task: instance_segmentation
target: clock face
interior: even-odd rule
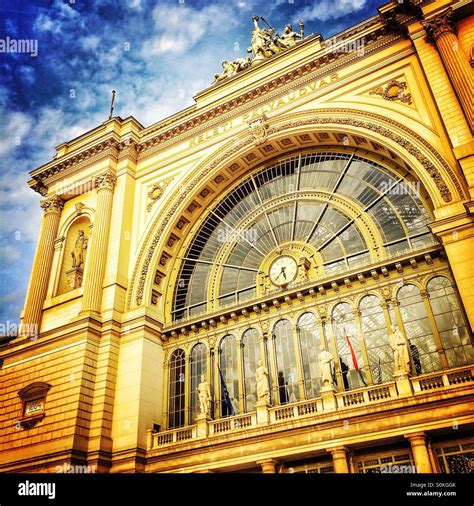
[[[269,274],[270,279],[273,284],[279,286],[284,286],[293,281],[296,276],[297,272],[297,264],[295,260],[290,256],[280,256],[271,264]]]

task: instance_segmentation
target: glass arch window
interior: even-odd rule
[[[275,324],[273,332],[277,369],[278,393],[279,403],[283,404],[300,400],[298,380],[299,377],[294,344],[294,338],[291,323],[287,320],[280,320]]]
[[[257,389],[255,375],[258,361],[261,360],[259,337],[259,332],[255,329],[249,329],[243,334],[241,343],[243,359],[244,381],[244,408],[246,412],[254,411],[257,400]]]
[[[343,386],[345,390],[364,387],[366,382],[364,372],[364,365],[362,359],[357,328],[351,305],[346,302],[341,302],[334,307],[332,312],[333,326],[333,331],[335,336],[337,348],[339,356],[339,368],[341,373]]]
[[[199,412],[199,401],[197,388],[201,380],[202,375],[206,376],[207,370],[207,366],[206,347],[204,343],[197,343],[192,349],[190,355],[190,414],[189,419],[190,423],[194,423]]]
[[[173,318],[177,321],[206,311],[211,305],[215,308],[228,306],[254,298],[257,294],[258,274],[265,258],[283,244],[293,243],[304,244],[314,249],[320,257],[319,273],[328,275],[368,264],[380,251],[389,256],[396,256],[435,243],[428,226],[430,219],[424,203],[415,190],[415,186],[406,184],[403,174],[357,155],[345,152],[321,152],[292,156],[248,176],[225,196],[207,216],[184,254],[174,295]],[[369,221],[378,232],[377,246],[364,232]],[[357,211],[349,211],[350,205]]]
[[[183,426],[185,422],[185,352],[179,348],[172,353],[169,364],[169,394],[168,417],[168,428],[175,428]]]
[[[298,333],[301,350],[301,358],[303,371],[304,389],[306,399],[318,397],[321,387],[321,376],[318,363],[319,354],[322,350],[322,346],[320,333],[315,315],[311,312],[307,312],[300,316],[298,320]]]
[[[367,295],[360,300],[359,307],[361,318],[362,333],[364,337],[371,372],[374,384],[378,384],[391,381],[393,376],[393,353],[389,344],[388,333],[383,309],[380,304],[380,299],[374,295]]]
[[[220,373],[227,389],[232,406],[235,413],[239,413],[239,399],[240,395],[239,386],[239,366],[237,352],[237,345],[235,336],[231,335],[223,337],[219,346],[219,363]],[[231,415],[231,412],[228,408],[226,403],[222,383],[220,386],[220,394],[221,416],[224,417]]]
[[[438,276],[431,279],[427,286],[427,291],[430,297],[429,299],[437,327],[446,355],[447,360],[450,367],[462,366],[472,362],[474,357],[472,345],[466,323],[454,289],[451,282],[445,276]]]
[[[410,351],[416,373],[419,374],[431,372],[441,369],[440,359],[427,314],[425,306],[418,287],[412,284],[407,284],[400,288],[397,295],[398,300],[403,323],[405,328],[405,332],[409,342]]]

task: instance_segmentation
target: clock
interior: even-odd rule
[[[283,255],[274,260],[271,265],[269,271],[269,276],[270,280],[274,285],[279,286],[284,286],[288,284],[295,279],[297,272],[297,263],[294,258],[288,255]]]

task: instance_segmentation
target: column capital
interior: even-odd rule
[[[450,8],[445,11],[432,19],[422,24],[427,34],[429,39],[434,42],[442,35],[446,33],[451,33],[456,34],[457,29],[454,21],[452,8]]]
[[[428,436],[425,432],[419,431],[421,432],[417,432],[409,434],[404,435],[405,438],[413,445],[420,444],[425,445]]]
[[[40,206],[43,210],[45,215],[51,213],[60,214],[64,206],[64,202],[57,194],[51,197],[40,201]]]
[[[342,453],[347,454],[349,450],[346,446],[341,445],[341,446],[334,447],[332,448],[328,448],[327,451],[332,454],[340,454]]]
[[[114,190],[116,182],[116,176],[115,171],[110,169],[98,176],[94,180],[94,185],[98,190],[103,189],[108,189],[112,191]]]

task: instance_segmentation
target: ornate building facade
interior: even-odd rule
[[[100,472],[253,472],[356,473],[400,471],[453,473],[473,471],[474,446],[472,404],[474,304],[474,204],[473,77],[474,17],[471,3],[460,0],[409,0],[381,5],[377,15],[329,39],[287,29],[277,38],[255,16],[250,57],[225,63],[211,86],[197,95],[193,106],[145,129],[136,119],[114,117],[76,139],[58,146],[54,160],[31,172],[31,187],[42,194],[44,215],[22,318],[22,334],[1,346],[0,470],[6,472],[54,472],[62,465],[90,466]]]

